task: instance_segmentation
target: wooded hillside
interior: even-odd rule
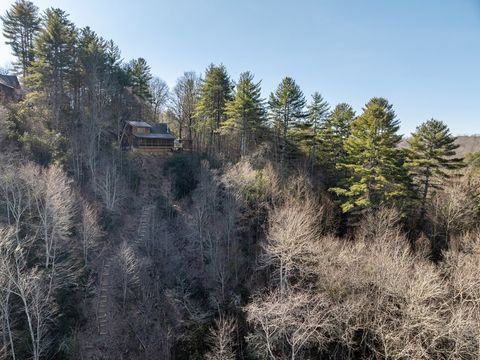
[[[369,98],[359,114],[348,103],[328,104],[319,91],[307,97],[292,77],[284,77],[267,99],[262,99],[260,78],[248,71],[232,80],[225,65],[208,64],[204,73],[184,72],[172,90],[152,73],[145,59],[123,60],[118,46],[88,28],[78,28],[60,8],[41,10],[28,0],[16,0],[2,16],[4,34],[16,59],[14,71],[23,86],[18,96],[0,107],[0,359],[400,359],[478,359],[480,355],[480,228],[480,150],[477,137],[454,137],[445,122],[427,118],[403,143],[394,105],[382,97]],[[167,124],[176,138],[192,144],[192,151],[173,151],[159,155],[142,154],[122,149],[122,137],[128,120]]]

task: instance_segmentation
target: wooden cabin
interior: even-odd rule
[[[4,105],[12,101],[20,99],[19,91],[20,93],[20,84],[18,80],[17,76],[11,75],[0,75],[0,105]]]
[[[126,124],[124,134],[124,141],[123,143],[124,147],[134,151],[146,153],[165,153],[172,152],[174,149],[175,136],[173,136],[165,123],[151,125],[143,121],[128,121]]]

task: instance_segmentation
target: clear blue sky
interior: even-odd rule
[[[33,0],[42,10],[51,6],[60,7],[69,13],[73,22],[80,27],[88,25],[103,37],[114,40],[119,46],[125,60],[144,56],[152,69],[152,73],[166,80],[172,87],[177,77],[187,70],[202,72],[209,63],[223,63],[234,80],[242,71],[251,70],[262,81],[265,97],[270,93],[284,76],[292,76],[308,96],[318,90],[332,104],[348,102],[359,112],[367,100],[374,96],[385,96],[393,105],[402,124],[402,133],[407,134],[423,121],[433,117],[445,121],[455,134],[480,133],[480,0],[195,0],[114,0]],[[0,50],[0,66],[5,65],[11,56],[2,39]],[[0,0],[0,13],[12,4],[10,0]]]

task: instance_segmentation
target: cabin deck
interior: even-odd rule
[[[137,147],[131,147],[131,151],[133,152],[145,154],[151,153],[152,154],[169,154],[173,152],[172,148],[167,146],[139,146]]]

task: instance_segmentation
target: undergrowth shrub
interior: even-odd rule
[[[279,194],[278,180],[276,175],[271,166],[268,163],[265,167],[258,169],[254,169],[250,162],[246,161],[241,161],[236,164],[229,167],[222,178],[225,185],[234,193],[249,205],[257,205],[268,201]]]
[[[188,196],[196,187],[198,183],[198,176],[200,165],[198,159],[189,155],[177,155],[166,161],[165,170],[171,177],[172,193],[177,200]]]
[[[319,231],[318,218],[323,216],[320,205],[296,201],[296,197],[277,206],[270,212],[265,257],[276,261],[268,261],[269,271],[276,280],[267,285],[274,290],[264,289],[245,308],[252,330],[247,339],[254,358],[308,358],[312,353],[330,356],[333,350],[338,358],[352,359],[361,358],[406,359],[478,359],[480,352],[480,296],[478,279],[480,246],[480,234],[477,230],[458,235],[451,247],[445,254],[445,262],[439,265],[427,258],[424,251],[415,252],[401,229],[397,212],[391,209],[382,209],[367,215],[359,225],[355,240],[347,240]],[[303,316],[305,309],[296,317],[294,309],[300,302],[305,300],[304,309],[315,308],[320,300],[327,302],[321,318],[313,322]],[[291,193],[300,193],[291,186]],[[303,327],[309,328],[309,332],[302,332]],[[297,348],[300,342],[305,349]],[[304,342],[297,341],[302,335]],[[312,312],[311,318],[319,314]]]

